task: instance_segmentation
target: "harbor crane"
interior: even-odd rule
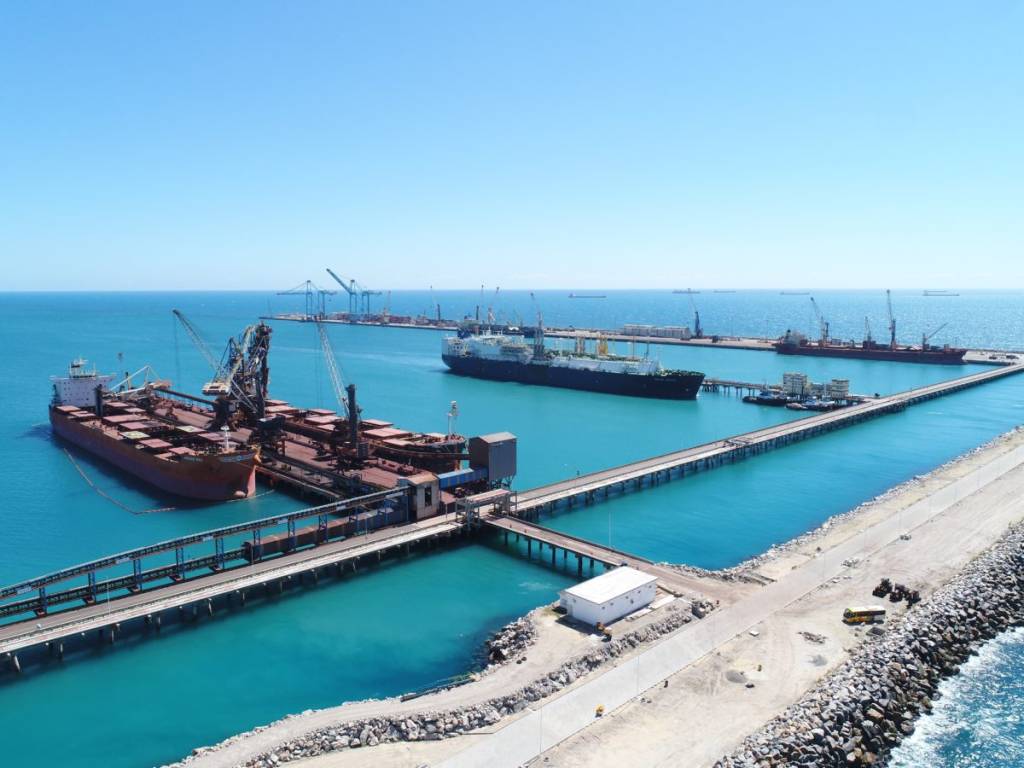
[[[487,324],[492,327],[495,322],[495,316],[493,310],[493,308],[497,300],[500,289],[499,285],[495,290],[490,304],[487,309]]]
[[[190,338],[214,372],[214,377],[203,386],[202,392],[207,395],[215,395],[217,400],[214,406],[215,418],[210,430],[215,430],[227,424],[240,405],[251,423],[264,417],[269,380],[268,356],[270,344],[271,328],[263,323],[248,326],[236,337],[229,338],[227,346],[219,362],[212,353],[196,327],[179,309],[172,312],[186,330]]]
[[[213,380],[205,384],[202,389],[204,394],[217,394],[221,392],[221,387],[218,383],[221,373],[221,365],[211,351],[199,331],[187,317],[179,309],[173,309],[172,314],[176,317],[187,333],[193,344],[198,350],[211,368],[214,374]]]
[[[944,323],[930,333],[924,334],[922,336],[922,346],[921,344],[922,351],[927,351],[929,347],[928,346],[929,341],[937,334],[945,328],[949,323]]]
[[[865,316],[864,320],[865,324],[865,337],[864,341],[866,346],[870,347],[873,343],[872,331],[869,317]]]
[[[888,288],[886,291],[887,307],[889,321],[890,343],[890,349],[895,350],[897,345],[896,336],[896,321],[893,312],[891,298],[891,292]]]
[[[316,326],[319,339],[334,394],[345,415],[348,425],[349,441],[354,447],[358,442],[358,427],[360,410],[356,402],[356,389],[354,384],[344,385],[338,364],[337,364],[326,328],[322,322],[316,320]]]
[[[703,338],[703,330],[701,324],[699,312],[693,297],[693,292],[689,290],[685,293],[687,293],[694,315],[694,324],[693,337],[699,339]]]
[[[370,314],[370,297],[383,295],[383,291],[370,289],[363,286],[354,279],[350,278],[347,282],[340,277],[328,267],[327,271],[335,281],[339,283],[349,296],[349,315],[356,315],[361,314],[366,315]]]
[[[293,288],[277,292],[277,295],[305,295],[305,314],[307,318],[317,317],[322,319],[326,314],[326,296],[335,295],[336,291],[321,288],[308,279]]]
[[[829,324],[825,319],[816,301],[812,295],[810,299],[820,330],[820,342],[823,346],[828,343],[829,335]]]

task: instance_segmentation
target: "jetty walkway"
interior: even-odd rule
[[[245,601],[246,591],[260,586],[272,594],[293,578],[335,569],[339,576],[348,565],[355,569],[360,559],[375,556],[379,561],[387,552],[466,532],[472,522],[501,533],[526,539],[528,556],[536,543],[539,556],[547,546],[554,566],[559,550],[566,565],[571,554],[576,558],[577,575],[583,576],[584,562],[612,567],[627,564],[655,574],[664,590],[689,597],[714,596],[714,587],[696,575],[544,527],[532,522],[544,511],[645,487],[735,461],[937,397],[1024,371],[1024,364],[1014,364],[868,401],[864,403],[551,484],[518,493],[503,515],[495,505],[481,506],[473,516],[448,515],[410,523],[403,508],[403,490],[382,491],[282,515],[195,534],[107,557],[0,589],[0,619],[34,611],[36,618],[0,625],[0,657],[19,670],[18,651],[45,645],[53,656],[63,656],[64,642],[95,630],[113,644],[124,623],[141,620],[159,629],[161,612],[177,608],[183,618],[188,607],[194,617],[201,609],[212,615],[216,598]],[[121,566],[132,570],[98,582],[97,571]],[[187,559],[186,547],[212,545],[213,552]],[[53,585],[87,578],[89,582],[50,592]],[[51,612],[49,607],[77,601],[85,605]],[[155,567],[143,568],[145,559],[154,556],[163,558]],[[315,525],[297,529],[297,521],[315,518]],[[347,514],[341,521],[329,518]]]
[[[66,639],[96,630],[101,637],[109,628],[108,639],[113,644],[122,624],[139,619],[159,630],[161,612],[177,608],[182,614],[190,606],[193,617],[200,608],[211,615],[214,611],[214,599],[226,597],[244,604],[249,591],[262,587],[269,594],[281,593],[285,583],[296,577],[303,579],[307,573],[317,580],[321,571],[334,571],[339,576],[346,567],[356,572],[361,558],[373,557],[379,560],[385,553],[398,549],[408,552],[412,545],[440,538],[451,538],[464,530],[465,526],[450,515],[407,524],[398,529],[392,528],[382,529],[245,565],[209,573],[197,578],[176,581],[108,600],[99,600],[83,606],[0,627],[0,658],[6,659],[16,670],[20,669],[17,653],[24,649],[45,644],[54,656],[63,656],[63,644]]]
[[[656,485],[697,472],[737,461],[786,445],[886,414],[904,410],[907,406],[979,385],[1024,371],[1024,364],[1014,364],[874,399],[855,405],[692,447],[542,486],[517,494],[512,506],[514,516],[535,520],[542,512],[551,511],[559,505],[573,506],[577,503],[589,504],[608,497],[611,493],[622,493]]]

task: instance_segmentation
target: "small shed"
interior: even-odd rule
[[[566,609],[569,616],[589,624],[602,623],[606,625],[653,602],[656,595],[656,577],[627,566],[622,566],[560,592],[560,605]]]

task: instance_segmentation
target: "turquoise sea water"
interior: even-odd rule
[[[294,597],[200,621],[200,629],[185,629],[67,664],[0,678],[0,730],[22,736],[4,753],[12,765],[132,766],[154,764],[292,711],[353,699],[399,692],[467,669],[484,636],[511,618],[550,599],[573,578],[486,543],[395,562],[340,584],[329,582]],[[90,490],[45,425],[49,382],[77,354],[95,360],[102,370],[134,370],[146,363],[187,389],[196,390],[206,376],[203,361],[171,319],[170,308],[182,308],[216,347],[260,313],[296,308],[293,300],[259,293],[0,295],[0,378],[5,384],[0,413],[0,466],[3,470],[0,582],[5,583],[135,545],[303,506],[281,492],[238,503],[185,508],[79,453],[75,459],[95,483],[134,511],[176,505],[175,511],[134,516]],[[1023,381],[1010,379],[651,491],[553,518],[552,525],[605,540],[610,526],[614,545],[656,558],[714,567],[734,564],[1022,422]],[[356,383],[365,414],[419,429],[444,429],[450,400],[459,402],[459,431],[470,434],[507,429],[519,435],[519,471],[515,486],[522,488],[775,423],[798,415],[785,410],[749,406],[727,395],[704,395],[695,403],[668,403],[463,379],[446,374],[439,358],[440,332],[333,326],[330,331],[345,378]],[[891,393],[971,369],[867,362],[788,359],[761,352],[652,348],[666,365],[703,370],[712,376],[777,381],[785,370],[804,370],[814,378],[847,377],[855,391]],[[311,325],[276,322],[271,362],[273,394],[303,404],[334,405]],[[687,300],[685,296],[634,293],[607,300],[580,301],[541,295],[550,322],[614,326],[623,305],[639,307],[625,321],[680,322],[655,316]],[[743,294],[711,294],[728,303],[736,333],[756,333],[766,307],[802,298],[755,295],[744,310]],[[980,339],[999,336],[992,316],[980,315],[960,333]],[[863,294],[831,294],[828,305],[862,315]],[[417,312],[427,293],[393,294],[395,312]],[[479,298],[472,292],[439,296],[471,306]],[[64,739],[49,738],[56,722],[69,732]],[[1014,296],[993,299],[1011,309]],[[120,749],[107,753],[114,737]]]

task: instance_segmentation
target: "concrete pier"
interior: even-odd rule
[[[875,399],[830,412],[823,413],[674,452],[565,480],[518,493],[513,503],[513,515],[534,520],[542,511],[550,511],[560,504],[570,506],[576,503],[593,503],[597,491],[603,491],[606,498],[609,493],[624,493],[723,465],[886,414],[904,410],[907,406],[976,386],[1024,371],[1024,364],[1013,364]]]

